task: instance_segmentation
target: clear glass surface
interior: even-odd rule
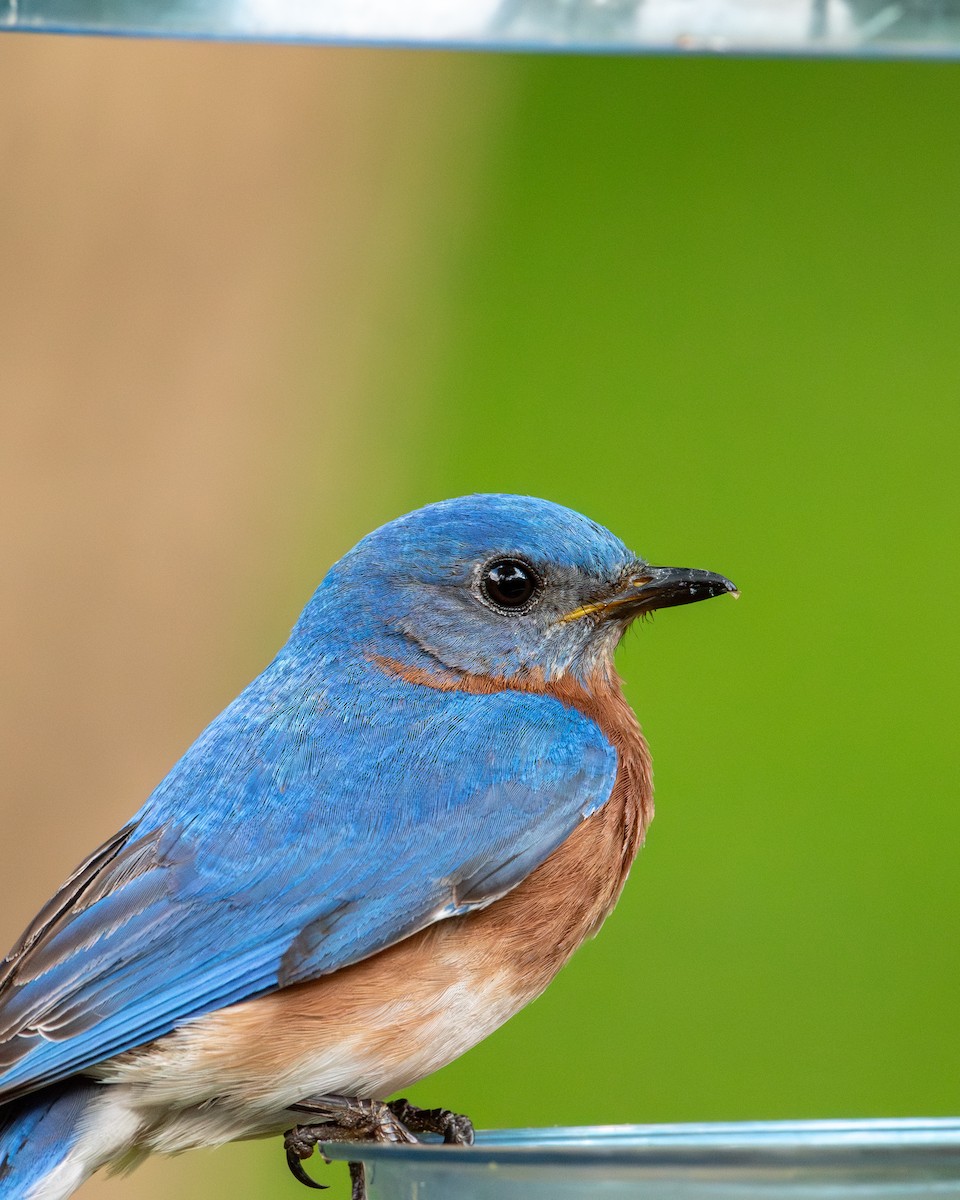
[[[155,35],[206,38],[294,40],[308,42],[607,52],[688,51],[956,57],[960,54],[960,0],[164,0],[0,0],[0,29]]]
[[[370,1200],[572,1200],[595,1196],[599,1200],[852,1200],[960,1200],[960,1119],[910,1119],[566,1128],[481,1132],[474,1147],[329,1145],[324,1151],[334,1159],[362,1159],[366,1165]]]

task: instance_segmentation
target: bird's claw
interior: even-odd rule
[[[311,1157],[316,1147],[322,1126],[297,1126],[284,1133],[284,1146],[288,1167],[296,1179],[305,1186],[320,1190],[326,1190],[327,1186],[319,1183],[310,1177],[302,1165],[302,1161]]]
[[[310,1157],[318,1143],[335,1141],[356,1142],[368,1141],[394,1143],[414,1143],[418,1140],[384,1102],[331,1095],[306,1100],[294,1106],[293,1110],[325,1118],[317,1124],[298,1125],[286,1133],[284,1142],[289,1170],[299,1182],[313,1188],[325,1187],[308,1176],[301,1161]],[[353,1200],[366,1200],[365,1173],[362,1162],[349,1162]]]
[[[417,1143],[416,1133],[438,1133],[447,1144],[472,1145],[474,1140],[474,1127],[469,1118],[445,1109],[422,1109],[402,1099],[389,1103],[334,1095],[309,1098],[291,1107],[293,1111],[306,1113],[324,1118],[316,1124],[297,1125],[284,1134],[284,1145],[289,1169],[296,1179],[306,1186],[318,1189],[325,1188],[307,1174],[301,1163],[311,1156],[319,1142],[383,1142],[397,1144]],[[352,1185],[352,1200],[366,1200],[365,1175],[363,1163],[349,1162]]]
[[[388,1106],[399,1121],[414,1133],[433,1133],[441,1135],[445,1144],[458,1145],[473,1145],[475,1137],[473,1122],[466,1116],[441,1108],[423,1109],[413,1105],[403,1098],[392,1102]]]

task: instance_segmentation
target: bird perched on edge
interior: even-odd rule
[[[451,1113],[380,1101],[461,1055],[539,994],[582,941],[598,929],[618,897],[653,812],[649,754],[614,670],[613,653],[629,623],[640,614],[736,591],[732,582],[712,572],[650,566],[607,530],[568,508],[527,496],[475,495],[427,506],[374,531],[331,568],[274,661],[210,724],[128,824],[83,862],[31,924],[0,968],[0,1200],[64,1200],[101,1166],[287,1130],[287,1161],[305,1182],[301,1161],[323,1139],[377,1137],[411,1141],[422,1130],[468,1142],[470,1122]],[[354,1168],[354,1195],[363,1193],[362,1168]]]

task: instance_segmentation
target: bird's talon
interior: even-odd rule
[[[400,1099],[387,1105],[398,1121],[415,1133],[433,1133],[441,1135],[445,1144],[458,1145],[472,1145],[475,1137],[474,1126],[469,1117],[442,1108],[430,1109],[423,1109],[411,1104],[405,1099]]]
[[[473,1145],[475,1140],[475,1131],[472,1121],[463,1114],[450,1114],[451,1119],[444,1133],[444,1140],[445,1144]]]
[[[289,1168],[295,1179],[302,1184],[307,1187],[318,1190],[326,1190],[329,1185],[323,1185],[312,1178],[305,1170],[300,1159],[294,1154],[288,1152],[287,1157],[287,1163]]]
[[[305,1099],[292,1107],[293,1111],[306,1112],[326,1119],[316,1124],[295,1126],[284,1134],[284,1143],[289,1169],[296,1179],[306,1186],[318,1189],[325,1188],[307,1174],[301,1162],[316,1152],[329,1163],[319,1146],[323,1142],[343,1141],[352,1143],[373,1142],[398,1144],[418,1142],[417,1133],[440,1134],[446,1144],[471,1145],[474,1139],[474,1128],[469,1118],[442,1108],[422,1109],[401,1098],[391,1103],[334,1095],[325,1095]],[[352,1200],[366,1200],[365,1170],[361,1162],[349,1162]]]
[[[316,1128],[298,1126],[286,1131],[284,1138],[284,1145],[288,1168],[296,1179],[305,1186],[319,1190],[326,1190],[328,1186],[315,1181],[304,1169],[302,1161],[311,1157],[317,1144]],[[326,1157],[321,1153],[321,1157],[326,1161]]]

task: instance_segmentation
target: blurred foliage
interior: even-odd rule
[[[441,262],[399,305],[381,404],[405,415],[405,432],[386,446],[371,431],[371,453],[407,463],[407,494],[382,496],[382,517],[442,496],[477,490],[523,491],[555,498],[600,519],[654,561],[721,569],[742,586],[743,598],[664,613],[629,636],[619,662],[655,753],[658,817],[616,914],[539,1001],[466,1057],[412,1091],[415,1099],[468,1111],[484,1126],[802,1116],[943,1114],[957,1111],[958,841],[956,562],[960,272],[960,69],[952,66],[789,62],[464,58],[463,75],[489,74],[508,90],[479,195],[464,196],[436,248]]]

